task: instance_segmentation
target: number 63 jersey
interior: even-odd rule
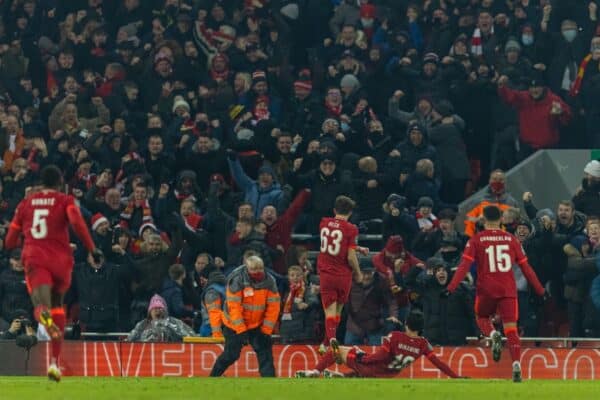
[[[350,275],[352,271],[348,261],[348,250],[357,248],[358,228],[353,224],[341,219],[333,218],[322,218],[319,229],[320,235],[320,252],[317,259],[317,264],[319,273],[342,276]]]

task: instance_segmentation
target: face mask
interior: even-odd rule
[[[264,280],[266,275],[264,271],[260,271],[262,272],[258,272],[252,273],[248,272],[249,275],[252,281],[253,280],[255,282],[260,282]]]
[[[373,25],[373,19],[367,18],[361,18],[361,23],[363,27],[367,28],[371,28]]]
[[[574,29],[570,29],[568,30],[562,31],[562,34],[565,40],[570,43],[575,39],[577,35],[577,31]]]
[[[458,251],[452,251],[448,252],[443,252],[441,253],[442,257],[445,262],[449,263],[453,261],[458,257],[459,253]]]
[[[503,193],[505,188],[505,184],[502,182],[492,182],[490,185],[491,189],[493,193],[498,194]]]
[[[381,130],[375,130],[371,131],[371,134],[375,135],[379,135],[383,134],[383,131]]]
[[[341,126],[341,130],[344,132],[346,132],[350,131],[350,127],[346,122],[342,122],[340,126]]]
[[[531,35],[522,35],[522,39],[521,37],[522,43],[526,46],[531,46],[534,42],[534,37]]]

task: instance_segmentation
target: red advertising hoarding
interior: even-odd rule
[[[180,344],[101,342],[66,342],[63,348],[62,365],[64,375],[79,376],[105,376],[156,377],[164,376],[195,377],[207,376],[222,349],[222,345],[210,344]],[[524,348],[522,354],[523,379],[600,379],[600,349]],[[507,350],[500,363],[493,362],[489,349],[481,347],[440,347],[435,350],[436,354],[460,374],[476,378],[509,378],[511,374],[511,364]],[[313,368],[318,358],[316,347],[305,345],[277,345],[273,347],[276,373],[281,377],[292,377],[296,370]],[[250,347],[245,347],[239,361],[226,372],[226,376],[245,377],[259,376],[257,360]],[[403,371],[400,376],[408,378],[446,378],[427,359],[422,358]],[[33,349],[28,374],[43,375],[49,360],[50,346],[46,343],[41,343]],[[0,354],[5,353],[7,343],[0,347]],[[17,353],[11,352],[11,359],[15,358]],[[16,359],[13,365],[22,365]]]

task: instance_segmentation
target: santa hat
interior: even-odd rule
[[[253,85],[254,85],[260,82],[265,82],[267,81],[265,72],[260,70],[256,70],[258,71],[253,72],[252,77],[252,81]]]
[[[402,237],[398,235],[395,235],[388,238],[386,245],[384,250],[388,252],[389,253],[397,255],[403,252],[404,250],[404,246]]]
[[[154,224],[150,222],[146,222],[141,225],[138,232],[139,237],[142,237],[142,235],[144,231],[146,228],[150,228],[154,230],[155,233],[158,233],[158,229],[157,228]]]
[[[109,222],[107,218],[103,215],[101,213],[97,213],[92,216],[91,220],[92,230],[96,230],[101,224],[106,222],[107,223]]]

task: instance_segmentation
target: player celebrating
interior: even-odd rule
[[[332,348],[325,354],[318,363],[314,370],[296,371],[296,377],[318,377],[323,373],[325,377],[339,377],[388,378],[396,376],[404,369],[422,356],[426,356],[434,365],[451,378],[462,378],[433,353],[433,348],[426,339],[420,336],[424,323],[423,314],[419,311],[411,311],[405,322],[405,332],[395,331],[383,338],[383,344],[374,353],[368,354],[356,347],[339,346],[337,358]],[[348,375],[325,369],[335,362],[348,366],[353,371]]]
[[[512,378],[514,382],[521,382],[520,347],[520,340],[517,329],[518,311],[517,292],[514,274],[511,270],[515,260],[520,267],[525,277],[539,296],[545,296],[545,291],[535,273],[529,264],[518,239],[511,234],[500,229],[501,219],[501,210],[495,206],[486,206],[483,211],[485,229],[472,237],[468,242],[457,270],[451,282],[447,288],[447,294],[453,292],[464,278],[474,261],[477,266],[477,273],[475,311],[478,325],[483,334],[492,339],[492,353],[494,361],[500,361],[502,349],[502,338],[500,332],[496,331],[491,322],[490,317],[497,313],[501,318],[507,339],[512,360]]]
[[[321,297],[325,315],[325,338],[319,349],[320,354],[324,354],[330,345],[337,354],[338,343],[336,337],[337,328],[340,322],[343,305],[347,302],[351,287],[353,274],[357,282],[362,282],[362,276],[356,252],[368,253],[368,249],[357,246],[358,228],[353,224],[348,222],[356,203],[347,196],[337,196],[334,207],[335,218],[326,217],[322,219],[320,225],[320,252],[317,259],[317,265],[320,278]]]
[[[6,238],[5,247],[11,250],[19,245],[21,232],[24,237],[22,257],[26,275],[26,283],[34,308],[34,315],[37,321],[45,327],[52,340],[52,356],[47,376],[56,382],[60,381],[61,374],[58,364],[66,318],[63,306],[63,297],[70,285],[73,266],[73,257],[69,239],[69,223],[89,252],[88,261],[93,265],[102,254],[95,246],[82,216],[72,197],[58,191],[63,184],[61,171],[54,165],[44,167],[41,173],[42,189],[26,197],[17,207]]]

